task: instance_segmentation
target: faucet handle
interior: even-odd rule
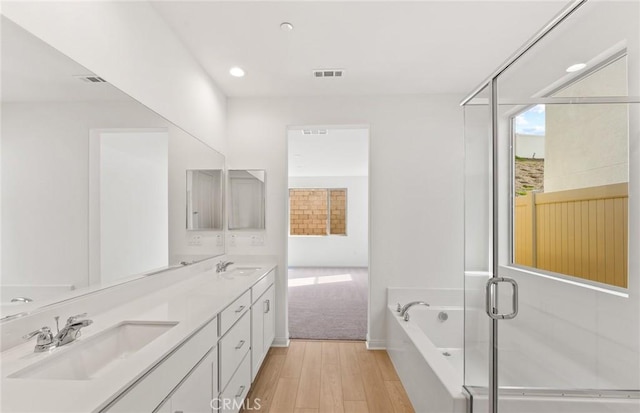
[[[78,320],[77,319],[86,317],[89,314],[85,312],[77,315],[71,316],[67,319],[67,324],[71,324]]]
[[[22,339],[27,340],[29,340],[34,337],[40,335],[46,336],[52,333],[49,327],[44,326],[44,327],[29,333],[23,336],[22,335]]]
[[[397,303],[397,307],[396,310],[399,314],[402,310],[402,305],[399,303]]]

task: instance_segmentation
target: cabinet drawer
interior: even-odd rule
[[[219,314],[220,320],[220,336],[223,336],[232,325],[245,313],[249,310],[251,302],[251,295],[250,291],[246,291],[242,296],[237,299],[224,310]]]
[[[115,402],[102,411],[127,413],[150,412],[160,405],[165,398],[215,344],[217,339],[217,323],[215,318],[158,364],[130,388]]]
[[[251,382],[251,373],[250,358],[247,353],[242,361],[239,368],[231,379],[226,389],[217,401],[221,412],[226,413],[237,413],[240,409],[248,393]]]
[[[224,389],[236,370],[238,366],[250,349],[251,345],[251,321],[249,313],[246,313],[229,331],[220,341],[219,350],[220,348],[220,388]]]
[[[255,303],[260,297],[269,287],[271,285],[275,282],[275,270],[271,270],[268,274],[255,284],[252,288],[252,303]]]

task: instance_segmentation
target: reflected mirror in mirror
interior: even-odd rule
[[[514,210],[513,263],[621,288],[627,288],[628,232],[629,127],[630,104],[612,103],[552,103],[534,105],[523,110],[513,117],[514,167]],[[602,96],[627,96],[627,57],[622,56],[608,61],[598,69],[574,79],[551,94],[550,98],[597,95]]]
[[[187,229],[192,230],[222,230],[222,181],[222,170],[187,170]]]
[[[185,228],[187,204],[186,170],[213,171],[223,169],[225,161],[222,155],[122,92],[97,75],[67,57],[3,16],[1,27],[2,76],[1,175],[1,317],[16,314],[159,271],[224,253],[221,220],[222,200],[220,188],[212,203],[217,213],[211,228],[196,235]]]
[[[230,203],[228,225],[230,230],[261,230],[265,229],[265,184],[266,172],[263,170],[228,170],[229,180]]]

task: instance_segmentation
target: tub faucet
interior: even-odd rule
[[[216,264],[216,273],[218,273],[225,272],[228,266],[234,263],[232,262],[221,261]]]
[[[407,312],[412,306],[419,305],[429,306],[429,304],[423,301],[415,301],[408,303],[403,306],[398,306],[398,313],[399,311],[401,317],[404,317]]]

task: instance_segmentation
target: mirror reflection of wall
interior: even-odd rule
[[[91,204],[98,206],[100,210],[92,211],[100,218],[99,231],[99,251],[96,257],[100,264],[99,275],[101,282],[111,282],[121,277],[169,266],[168,229],[169,214],[168,205],[168,130],[114,130],[92,133],[90,150],[98,150],[99,154],[90,158],[98,160],[90,164],[91,169],[96,168],[98,179],[89,181],[91,187],[97,186],[100,190],[92,191],[100,198]]]
[[[222,170],[187,170],[187,229],[192,230],[222,230],[222,201]]]
[[[229,230],[260,230],[265,229],[265,184],[266,172],[263,170],[229,170],[229,191],[230,197],[229,220]]]
[[[23,311],[25,304],[9,302],[16,297],[33,298],[32,308],[81,294],[83,290],[97,288],[137,277],[144,273],[225,253],[219,217],[217,230],[200,234],[196,243],[186,228],[186,170],[220,170],[224,168],[223,156],[92,73],[3,16],[1,27],[2,76],[1,185],[1,264],[2,316]],[[220,209],[223,201],[217,197]]]

